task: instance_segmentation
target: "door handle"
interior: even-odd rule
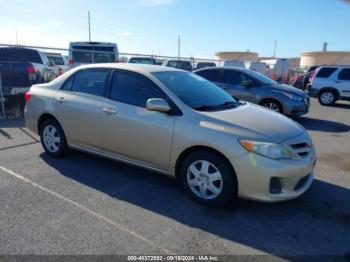
[[[113,108],[103,108],[102,111],[108,115],[113,115],[117,113],[117,111]]]
[[[65,98],[63,97],[58,97],[60,98],[56,98],[56,101],[60,103],[62,103],[66,102]]]

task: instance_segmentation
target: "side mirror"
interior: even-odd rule
[[[247,87],[251,87],[252,83],[251,81],[247,80],[243,80],[241,83],[242,86]]]
[[[154,111],[161,112],[165,113],[170,111],[171,109],[167,101],[161,98],[150,98],[152,99],[148,99],[146,103],[146,108],[150,111]]]

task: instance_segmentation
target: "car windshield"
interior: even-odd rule
[[[213,111],[228,109],[236,107],[239,103],[233,98],[220,88],[208,81],[194,74],[188,72],[169,71],[165,72],[156,72],[152,74],[159,80],[177,96],[187,105],[196,110],[204,111],[208,111],[215,110]]]
[[[64,65],[64,61],[63,61],[62,57],[56,56],[47,56],[50,60],[54,62],[55,65]]]
[[[268,85],[276,85],[277,83],[277,82],[266,76],[253,70],[251,70],[247,71],[249,70],[245,71],[246,73],[254,78],[263,84]]]

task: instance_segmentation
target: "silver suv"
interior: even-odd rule
[[[223,89],[230,95],[237,99],[248,101],[262,106],[286,115],[300,116],[309,112],[309,96],[304,92],[296,88],[283,84],[279,84],[271,79],[255,71],[242,68],[220,67],[222,68],[208,68],[195,71],[194,73],[214,83]]]
[[[332,105],[338,100],[346,100],[350,101],[350,65],[333,65],[331,66],[322,66],[318,68],[310,78],[310,83],[307,87],[307,90],[310,96],[313,97],[318,98],[320,104],[327,106]]]
[[[247,103],[239,102],[215,85],[192,73],[172,68],[146,65],[128,64],[100,64],[75,68],[48,84],[34,85],[25,96],[27,102],[25,110],[26,123],[29,129],[40,135],[43,148],[51,157],[63,157],[69,148],[79,150],[146,168],[178,178],[188,193],[199,202],[211,205],[223,205],[239,197],[265,201],[279,201],[294,198],[305,192],[313,182],[313,171],[316,158],[312,141],[305,129],[295,122],[278,113]]]

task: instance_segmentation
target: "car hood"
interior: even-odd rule
[[[272,90],[276,91],[285,92],[291,94],[300,96],[304,98],[306,98],[309,96],[305,92],[299,89],[288,85],[282,84],[279,84],[275,85],[269,86]]]
[[[231,133],[239,138],[250,139],[260,141],[265,141],[279,143],[290,138],[297,136],[305,132],[305,130],[301,125],[279,113],[277,113],[259,106],[248,103],[247,104],[228,110],[209,112],[200,112],[205,118],[207,122],[202,124],[209,128],[211,128],[225,132]]]

